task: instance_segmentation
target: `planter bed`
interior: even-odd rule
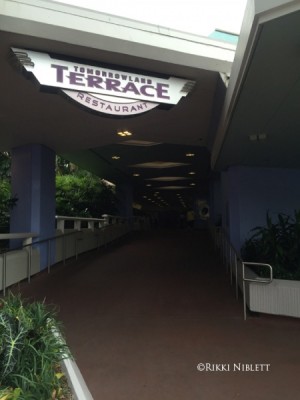
[[[252,311],[265,313],[293,317],[300,317],[300,281],[275,279],[269,284],[261,284],[253,282],[249,282],[249,287],[247,291],[247,303],[250,310]]]
[[[94,400],[89,390],[75,361],[68,359],[64,359],[61,363],[62,371],[64,372],[73,395],[73,400]]]

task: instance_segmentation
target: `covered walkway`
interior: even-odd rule
[[[95,400],[231,400],[235,399],[250,400],[292,400],[299,398],[300,354],[300,324],[298,320],[264,315],[253,315],[244,323],[241,302],[237,302],[227,276],[205,232],[181,230],[159,230],[135,234],[123,241],[105,250],[84,255],[76,262],[54,268],[50,275],[43,273],[34,279],[30,285],[23,283],[20,288],[24,295],[59,305],[61,318],[64,323],[68,342],[86,381]],[[256,372],[234,371],[235,364],[270,364],[268,368],[258,367]],[[197,371],[198,363],[211,364],[206,366],[207,371]],[[210,371],[218,368],[224,371]]]

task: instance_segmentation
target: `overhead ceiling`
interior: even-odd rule
[[[5,150],[32,143],[39,143],[53,149],[59,154],[103,177],[118,184],[124,182],[132,184],[136,202],[146,205],[159,195],[165,200],[160,204],[177,206],[188,205],[196,198],[207,197],[209,179],[213,170],[220,171],[234,165],[255,165],[273,167],[300,167],[299,111],[300,101],[300,58],[299,54],[300,34],[300,12],[295,9],[295,2],[284,2],[293,4],[294,10],[275,7],[276,18],[265,12],[258,15],[254,12],[248,23],[248,32],[242,33],[236,59],[234,63],[227,93],[219,72],[229,72],[231,61],[207,60],[201,55],[185,56],[174,48],[166,58],[167,50],[154,52],[154,44],[143,47],[137,43],[144,50],[134,54],[133,45],[129,46],[127,41],[117,48],[111,38],[89,46],[75,38],[76,31],[64,31],[64,41],[49,28],[31,32],[24,22],[24,28],[0,31],[0,68],[5,79],[2,83],[0,118],[1,134],[0,149]],[[24,78],[11,53],[10,47],[22,48],[74,57],[97,63],[104,63],[182,78],[195,81],[195,89],[170,110],[156,109],[133,118],[115,119],[93,114],[77,106],[58,94],[42,92],[33,82]],[[132,132],[131,137],[121,137],[116,134],[120,129]],[[156,168],[150,168],[140,164],[155,162]],[[173,167],[162,163],[182,163]],[[134,141],[134,145],[128,145],[127,141]],[[27,4],[36,0],[26,0]],[[191,152],[194,157],[186,157]]]
[[[36,35],[2,31],[0,44],[1,66],[5,79],[2,84],[2,90],[6,95],[1,100],[0,121],[2,134],[0,142],[0,149],[5,150],[32,143],[39,143],[53,149],[59,154],[105,179],[117,184],[125,182],[132,185],[134,190],[134,201],[148,207],[150,202],[159,192],[165,206],[188,207],[196,196],[207,196],[207,183],[210,172],[210,155],[207,147],[208,137],[213,133],[216,124],[212,120],[217,84],[221,79],[217,70],[220,65],[220,60],[214,59],[209,70],[192,66],[189,59],[177,64],[172,62],[173,53],[161,60],[130,55],[111,51],[103,50],[104,44],[95,48],[74,44],[75,38],[69,43],[42,37],[44,30],[40,36]],[[84,60],[86,64],[90,63],[107,64],[121,68],[146,71],[148,75],[161,74],[183,78],[196,82],[193,90],[176,105],[167,110],[158,108],[132,118],[120,119],[106,117],[102,114],[94,114],[68,100],[58,93],[46,93],[31,80],[26,79],[10,48],[12,47],[27,49]],[[133,135],[125,138],[116,134],[121,130],[129,130]],[[227,70],[231,62],[224,60],[222,69]],[[233,53],[235,47],[224,44],[224,48]],[[151,162],[156,164],[148,166],[143,164]],[[182,40],[186,43],[184,34]],[[198,56],[199,64],[202,58]],[[194,155],[189,158],[186,154]]]
[[[213,167],[219,171],[224,170],[233,165],[241,165],[280,168],[300,168],[300,162],[300,27],[300,2],[287,2],[285,6],[275,8],[268,13],[257,14],[255,23],[251,28],[248,43],[248,52],[245,64],[241,65],[240,74],[239,90],[231,104],[232,109],[227,117],[227,125],[223,137],[223,141],[219,148],[217,155],[213,159]]]
[[[31,143],[39,143],[53,149],[59,154],[86,169],[116,184],[125,181],[135,186],[135,201],[141,203],[146,192],[153,191],[162,186],[184,186],[173,190],[183,192],[188,204],[196,192],[207,193],[206,184],[210,168],[210,159],[206,144],[211,122],[212,111],[216,86],[219,77],[217,72],[186,68],[170,64],[157,62],[152,67],[148,60],[131,57],[122,57],[122,66],[169,74],[195,80],[196,84],[193,90],[186,98],[182,98],[179,104],[168,110],[156,109],[135,117],[124,119],[115,119],[93,114],[57,94],[41,92],[34,82],[25,79],[10,50],[12,46],[52,52],[65,55],[80,56],[98,62],[118,61],[118,57],[101,51],[85,51],[81,48],[22,35],[1,32],[0,52],[2,65],[6,78],[2,85],[5,95],[1,102],[1,131],[5,132],[0,141],[1,150],[6,150]],[[164,161],[180,162],[185,165],[160,169],[144,168],[135,168],[131,165],[152,161],[160,162]],[[158,181],[149,182],[148,179],[161,176],[182,177],[174,185],[174,181],[165,181],[163,185]],[[131,132],[132,136],[125,138],[118,136],[118,131],[125,129]],[[168,205],[173,199],[177,199],[173,193],[165,193],[164,198],[168,198]],[[185,157],[187,152],[195,154],[193,159]],[[129,140],[134,140],[134,145],[123,145]],[[152,146],[143,146],[148,142],[154,142]],[[111,158],[115,155],[119,156],[118,161]],[[139,178],[132,175],[139,172]],[[188,172],[195,172],[193,176]]]

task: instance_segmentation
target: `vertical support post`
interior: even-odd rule
[[[27,275],[28,273],[27,279],[28,277],[28,283],[30,283],[31,279],[31,272],[32,256],[32,245],[29,245],[28,260],[28,270]]]
[[[66,237],[67,236],[63,235],[63,262],[64,266],[66,262]]]
[[[228,244],[229,248],[229,260],[230,276],[230,282],[232,286],[233,283],[233,277],[232,262],[232,248],[230,244],[230,243]]]
[[[3,266],[2,277],[3,293],[4,297],[6,294],[6,257],[7,253],[5,253],[7,252],[3,253]]]
[[[244,316],[244,320],[248,319],[247,318],[247,311],[246,306],[247,308],[246,301],[246,289],[245,274],[245,270],[244,263],[242,263],[242,272],[243,288],[243,304]]]
[[[65,227],[65,220],[63,219],[58,219],[57,222],[57,229],[61,231],[63,233],[64,233]]]
[[[39,144],[31,144],[12,149],[11,185],[13,194],[18,193],[18,202],[11,212],[10,225],[11,232],[36,232],[39,236],[39,241],[54,236],[55,232],[55,152],[51,149]],[[41,247],[40,252],[40,270],[47,268],[47,256],[46,247]],[[19,247],[22,243],[15,243]]]
[[[238,299],[238,263],[237,256],[235,253],[235,274],[236,280],[235,278],[236,294],[236,299]]]
[[[95,228],[94,226],[95,222],[93,221],[88,221],[88,229],[92,230],[93,232]]]
[[[48,261],[47,265],[48,263],[48,273],[50,273],[51,265],[51,240],[48,240],[47,243],[47,249]]]

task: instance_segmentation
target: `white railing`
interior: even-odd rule
[[[23,233],[4,233],[0,234],[0,240],[8,240],[19,239],[23,239],[23,243],[24,245],[32,243],[32,239],[38,236],[38,234],[36,233],[25,232]]]
[[[273,272],[271,264],[247,262],[243,261],[238,251],[234,247],[230,241],[228,235],[223,228],[210,225],[209,228],[216,250],[220,252],[223,263],[226,267],[226,271],[230,274],[230,283],[235,285],[235,293],[237,300],[239,295],[239,289],[241,290],[243,298],[243,304],[244,320],[247,320],[247,302],[249,305],[249,283],[254,282],[260,284],[270,284],[273,279]],[[265,267],[269,272],[269,278],[261,278],[252,271],[251,267]]]
[[[56,216],[56,221],[57,227],[55,236],[40,240],[37,233],[9,233],[0,235],[0,240],[24,239],[22,246],[11,250],[3,249],[0,255],[0,288],[5,296],[7,287],[20,281],[26,279],[30,282],[31,276],[46,268],[50,271],[52,266],[60,262],[65,263],[67,259],[74,257],[77,259],[79,254],[106,246],[110,243],[124,236],[132,230],[140,230],[145,229],[149,226],[145,222],[145,218],[136,217],[129,219],[122,217],[110,215],[104,215],[102,219],[61,216]],[[66,223],[71,223],[72,228],[66,227]]]
[[[93,232],[95,229],[99,229],[102,227],[106,224],[106,222],[105,218],[100,219],[94,218],[75,217],[65,216],[56,216],[56,219],[57,229],[64,233],[65,229],[65,225],[67,221],[69,221],[73,222],[75,231],[76,230],[81,230],[83,224],[87,224],[88,229],[91,229]]]

